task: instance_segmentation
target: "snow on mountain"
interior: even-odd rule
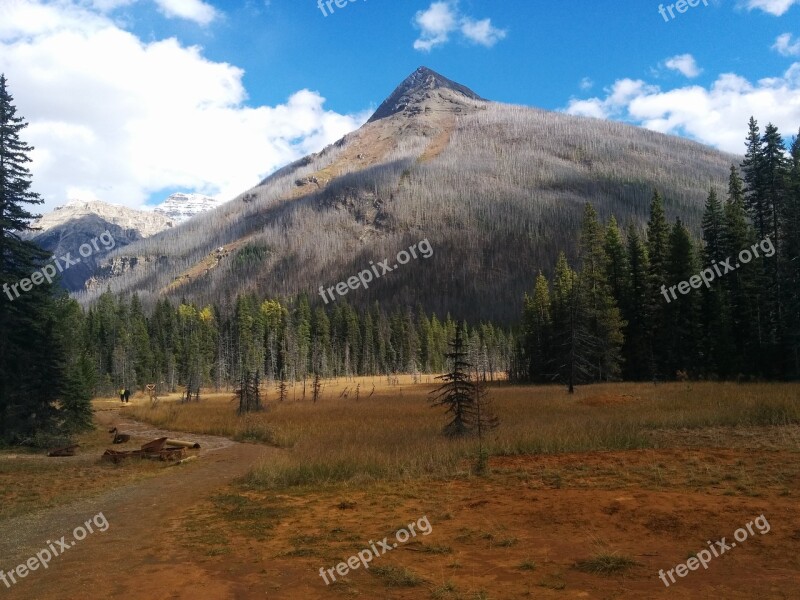
[[[42,216],[34,226],[42,229],[33,235],[37,237],[69,222],[91,216],[99,217],[103,221],[118,226],[122,229],[136,231],[141,238],[149,237],[174,226],[176,222],[166,215],[152,211],[143,211],[95,200],[71,200],[66,204]]]
[[[219,206],[221,202],[201,194],[193,194],[176,193],[171,195],[162,203],[155,208],[154,212],[167,216],[176,224],[186,221],[196,215]]]

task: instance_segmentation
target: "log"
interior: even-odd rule
[[[77,444],[51,450],[48,454],[48,457],[69,457],[75,455],[75,451],[79,446]]]
[[[182,440],[172,439],[166,439],[166,445],[168,446],[181,447],[186,448],[199,449],[200,445],[199,443]]]

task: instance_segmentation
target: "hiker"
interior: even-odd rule
[[[130,390],[127,388],[125,388],[124,391],[124,401],[125,403],[129,403],[130,394]]]
[[[125,389],[123,388],[122,387],[119,391],[120,400],[121,402],[125,402]]]

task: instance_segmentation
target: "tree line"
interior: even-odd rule
[[[664,201],[657,191],[653,194],[646,231],[642,232],[630,220],[623,233],[613,215],[603,227],[592,205],[586,203],[580,237],[576,269],[560,254],[551,280],[539,273],[532,292],[525,297],[520,335],[512,375],[519,380],[573,384],[620,379],[641,380],[690,377],[732,379],[752,378],[783,379],[800,377],[800,140],[795,138],[788,151],[777,128],[770,123],[761,134],[756,120],[750,118],[745,157],[739,168],[732,164],[725,198],[712,186],[703,211],[701,240],[695,239],[679,217],[670,226],[665,216]],[[706,279],[698,277],[705,269]]]
[[[82,316],[76,334],[84,340],[94,368],[98,391],[107,393],[121,386],[141,388],[148,383],[158,383],[166,392],[180,386],[225,389],[238,385],[244,376],[258,373],[266,381],[286,380],[290,381],[347,376],[438,373],[446,369],[447,342],[454,338],[457,324],[448,314],[443,321],[418,309],[386,311],[377,303],[365,310],[358,311],[343,300],[330,307],[312,307],[305,294],[291,300],[263,299],[253,294],[240,294],[229,308],[216,305],[199,306],[184,302],[174,305],[167,299],[159,300],[151,315],[146,314],[137,295],[125,300],[106,291]],[[512,334],[489,323],[470,327],[462,323],[469,349],[470,362],[490,379],[508,372],[514,345]]]

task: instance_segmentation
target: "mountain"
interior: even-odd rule
[[[419,68],[406,79],[378,108],[368,122],[380,120],[400,113],[411,116],[417,113],[427,100],[435,98],[439,101],[459,103],[459,97],[482,101],[483,99],[468,88],[452,81],[423,66]]]
[[[46,250],[57,256],[63,256],[70,252],[71,257],[78,257],[80,245],[88,243],[107,231],[113,236],[113,249],[120,249],[133,242],[149,237],[172,227],[174,223],[165,216],[154,212],[142,211],[98,201],[73,200],[43,216],[32,226],[40,230],[24,236],[34,241]],[[62,273],[62,284],[69,292],[83,289],[86,282],[97,269],[97,263],[108,250],[104,245],[97,243],[99,250],[95,250],[88,256],[81,257],[81,262]]]
[[[176,224],[184,222],[201,213],[218,207],[221,203],[215,199],[199,194],[194,194],[174,193],[158,206],[154,208],[154,212],[164,215]]]
[[[643,227],[654,188],[662,192],[669,220],[678,216],[697,232],[710,184],[724,191],[730,164],[742,160],[697,143],[624,124],[486,101],[467,88],[423,67],[404,80],[364,126],[322,150],[284,167],[228,203],[200,215],[176,229],[139,242],[111,254],[98,275],[98,286],[80,297],[90,303],[107,286],[121,294],[137,292],[147,304],[162,296],[205,303],[230,303],[239,293],[252,292],[264,297],[292,297],[303,292],[320,304],[319,287],[329,288],[386,259],[397,268],[335,302],[365,306],[377,300],[386,306],[419,306],[442,315],[512,324],[518,320],[524,295],[539,271],[550,272],[561,249],[573,257],[584,204],[590,200],[604,219],[614,213],[622,225],[630,219]],[[434,252],[430,258],[419,257],[400,267],[397,253],[427,238]]]

